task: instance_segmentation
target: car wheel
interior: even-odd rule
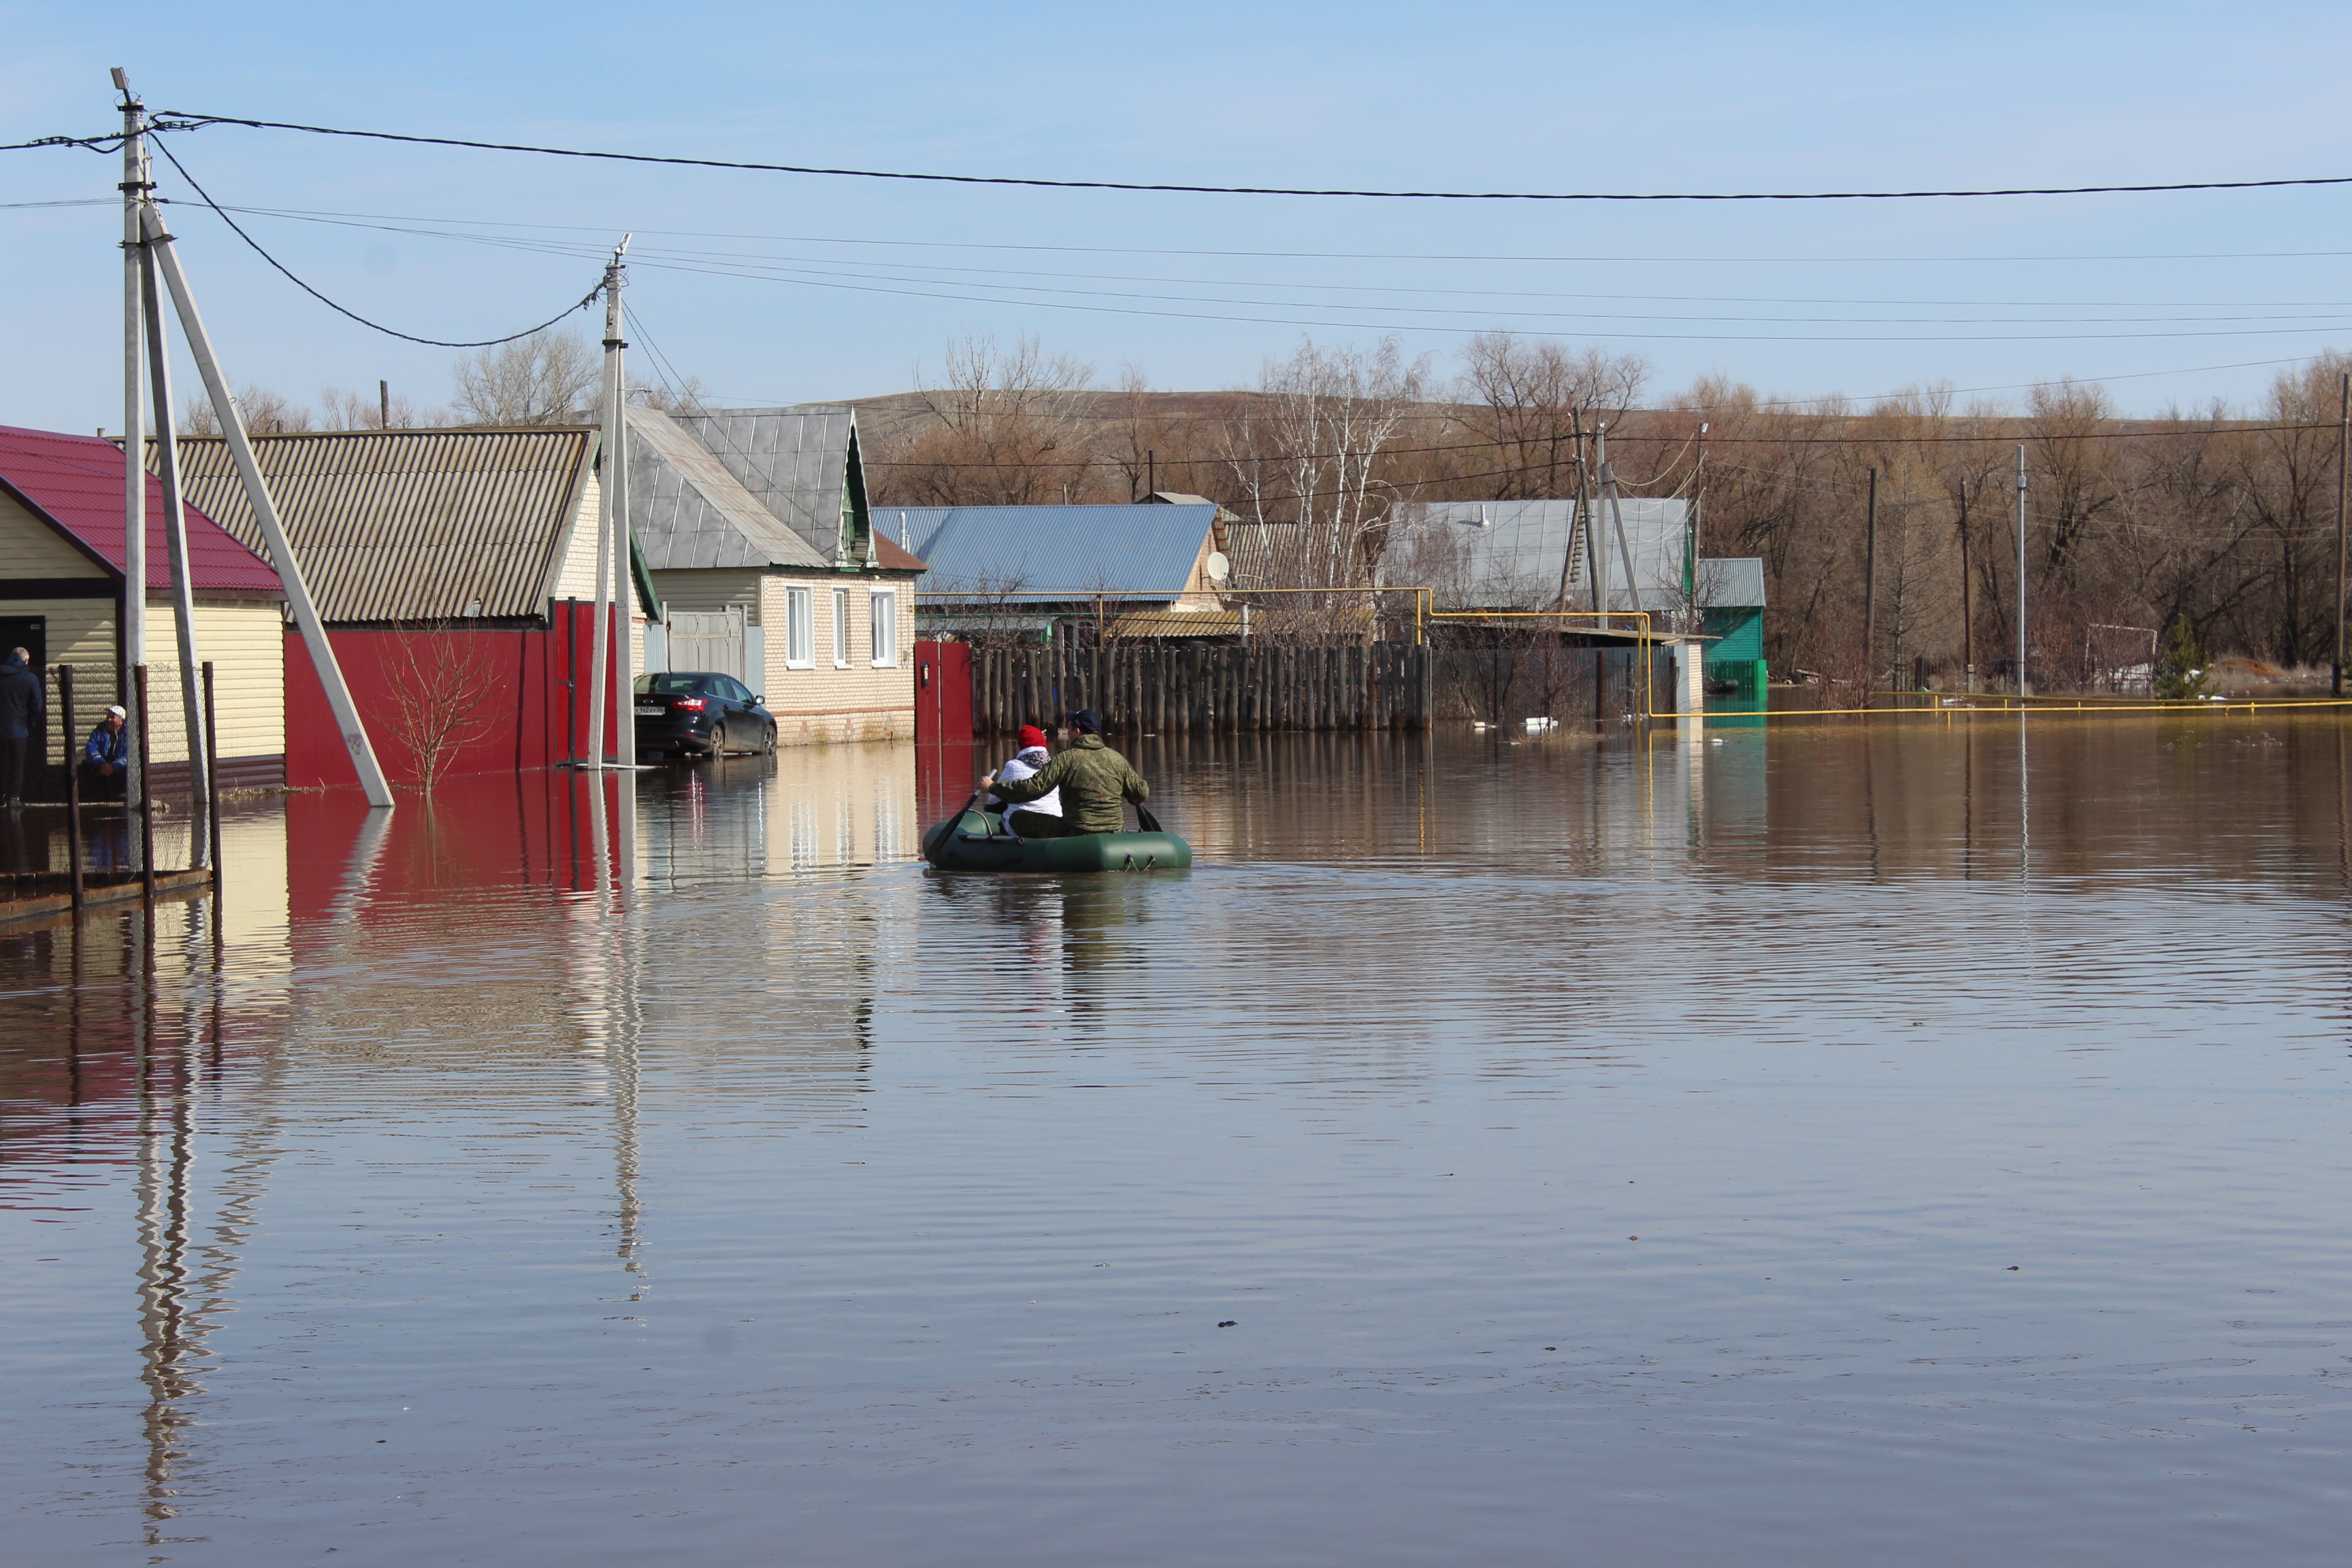
[[[775,753],[778,748],[778,734],[776,726],[772,722],[766,726],[762,739],[761,750],[763,754],[772,755]]]
[[[724,756],[728,743],[727,730],[723,722],[715,726],[712,731],[709,743],[709,755],[715,758]]]

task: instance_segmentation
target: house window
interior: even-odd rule
[[[786,595],[786,668],[805,669],[813,668],[813,589],[806,587],[788,587]]]
[[[836,668],[845,669],[851,667],[851,640],[849,624],[850,594],[846,589],[835,588],[832,594],[833,629],[832,634],[834,664]]]
[[[896,596],[894,591],[877,590],[870,595],[872,666],[878,668],[895,667],[898,662],[896,622]]]

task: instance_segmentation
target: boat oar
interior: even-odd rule
[[[1140,829],[1145,832],[1158,834],[1165,831],[1154,815],[1139,802],[1135,807],[1138,822]]]

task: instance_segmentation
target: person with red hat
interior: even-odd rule
[[[1046,732],[1035,725],[1023,725],[1017,732],[1020,749],[991,779],[991,784],[998,780],[1013,781],[1028,778],[1045,766],[1049,759]],[[1061,814],[1058,787],[1035,800],[1024,803],[1017,815],[999,797],[992,795],[991,804],[1003,811],[1006,830],[1018,835],[1022,826],[1013,819],[1018,815],[1036,814],[1059,819]]]

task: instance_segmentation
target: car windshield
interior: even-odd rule
[[[707,675],[665,673],[640,676],[635,684],[637,694],[671,695],[691,695],[703,693],[709,689],[711,678]]]

